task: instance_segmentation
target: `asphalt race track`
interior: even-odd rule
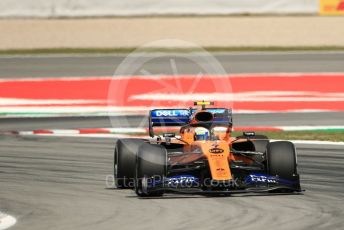
[[[139,199],[131,190],[114,190],[111,183],[106,184],[106,178],[113,173],[113,155],[114,139],[69,137],[21,137],[9,135],[0,135],[0,210],[17,218],[17,223],[12,229],[74,229],[193,229],[281,229],[308,229],[342,230],[344,225],[344,146],[324,145],[297,145],[299,169],[301,176],[301,186],[307,191],[299,195],[234,195],[230,197],[214,197],[169,195],[156,199]],[[256,54],[220,55],[220,61],[224,67],[232,72],[344,72],[344,53],[315,53],[268,54]],[[0,58],[0,78],[25,77],[78,76],[102,76],[112,74],[115,68],[111,63],[121,57],[93,57],[54,57],[50,58],[30,57],[21,58],[7,57]],[[236,116],[233,121],[238,125],[344,125],[343,113],[310,113],[308,114],[267,114]],[[0,130],[27,130],[49,128],[109,127],[111,123],[107,117],[83,118],[66,118],[0,119]],[[143,117],[117,118],[130,120],[130,125],[134,126],[140,122]],[[183,66],[181,73],[192,73],[191,67]],[[151,68],[160,68],[157,64]]]
[[[119,65],[125,59],[126,55],[89,55],[82,54],[78,55],[50,55],[42,56],[0,56],[0,78],[47,77],[92,76],[112,76]],[[344,52],[235,52],[233,53],[219,53],[213,55],[223,67],[226,72],[230,74],[235,73],[279,73],[302,72],[306,73],[325,72],[344,72]],[[150,72],[156,74],[173,74],[173,69],[165,65],[170,62],[170,57],[175,58],[177,71],[182,74],[199,74],[199,69],[195,64],[186,59],[187,55],[180,54],[178,55],[169,54],[169,56],[160,58],[160,53],[143,56],[143,60],[148,59],[155,56],[159,58],[154,60],[154,62],[147,62],[145,69]]]
[[[344,161],[343,148],[331,146],[298,146],[299,154],[298,158],[303,188],[307,190],[303,195],[237,195],[230,197],[211,197],[175,195],[167,195],[162,198],[154,199],[138,199],[133,191],[115,190],[106,185],[106,176],[112,173],[112,162],[114,139],[66,138],[29,138],[1,137],[0,173],[1,193],[0,199],[1,209],[17,217],[18,221],[13,229],[151,229],[229,229],[266,229],[342,229],[343,225],[344,209],[343,194],[344,190]]]

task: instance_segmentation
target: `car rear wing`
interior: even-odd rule
[[[196,109],[156,109],[150,111],[149,116],[149,135],[154,138],[154,132],[153,127],[160,126],[160,127],[179,126],[184,126],[189,124],[192,114],[196,112]],[[207,108],[206,111],[210,112],[214,115],[214,119],[212,121],[213,124],[223,125],[227,125],[232,126],[232,110],[223,108]]]

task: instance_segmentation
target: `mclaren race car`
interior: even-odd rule
[[[244,132],[242,136],[231,137],[232,125],[232,110],[225,108],[213,108],[213,102],[202,102],[195,102],[195,108],[183,109],[157,109],[149,112],[149,131],[150,139],[119,139],[116,143],[114,155],[114,175],[116,187],[123,189],[134,189],[138,196],[160,196],[167,192],[211,195],[218,194],[227,194],[253,192],[301,192],[299,176],[297,172],[297,155],[293,143],[286,141],[271,142],[266,136],[257,135],[253,132]],[[177,133],[171,132],[177,127]]]

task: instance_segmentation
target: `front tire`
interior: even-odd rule
[[[286,141],[279,141],[275,142],[272,142],[267,145],[267,159],[268,173],[269,175],[278,176],[281,178],[289,180],[295,180],[295,176],[297,175],[297,158],[294,144],[290,142]]]
[[[162,196],[164,191],[149,191],[148,189],[144,189],[143,182],[147,182],[147,179],[152,180],[159,180],[163,180],[166,175],[167,167],[167,150],[163,146],[159,145],[154,145],[146,143],[141,145],[138,152],[136,159],[136,164],[135,187],[135,191],[138,196],[143,197],[147,197]]]
[[[126,189],[134,188],[134,180],[135,172],[136,158],[137,152],[139,148],[145,141],[141,139],[121,139],[116,142],[114,153],[114,174],[115,188]]]

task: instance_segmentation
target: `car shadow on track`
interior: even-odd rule
[[[145,200],[149,200],[153,199],[162,200],[167,199],[165,200],[174,199],[210,199],[208,198],[215,199],[233,198],[246,197],[259,197],[278,196],[288,196],[305,195],[302,193],[273,193],[269,194],[240,194],[220,196],[209,196],[189,195],[186,196],[184,195],[173,194],[169,194],[165,196],[157,197],[139,197],[135,195],[126,196],[126,198],[132,198]]]
[[[128,195],[124,197],[128,198],[132,198],[137,199],[148,200],[155,199],[162,200],[167,199],[165,200],[174,199],[205,199],[209,198],[216,199],[230,198],[249,197],[258,197],[279,196],[293,196],[304,195],[304,193],[302,192],[289,193],[287,192],[271,192],[269,193],[245,193],[241,194],[221,195],[203,195],[205,196],[200,195],[171,193],[166,193],[165,195],[157,197],[139,197],[136,195]],[[107,187],[106,190],[112,190],[123,191],[123,189],[119,189],[111,187]]]

